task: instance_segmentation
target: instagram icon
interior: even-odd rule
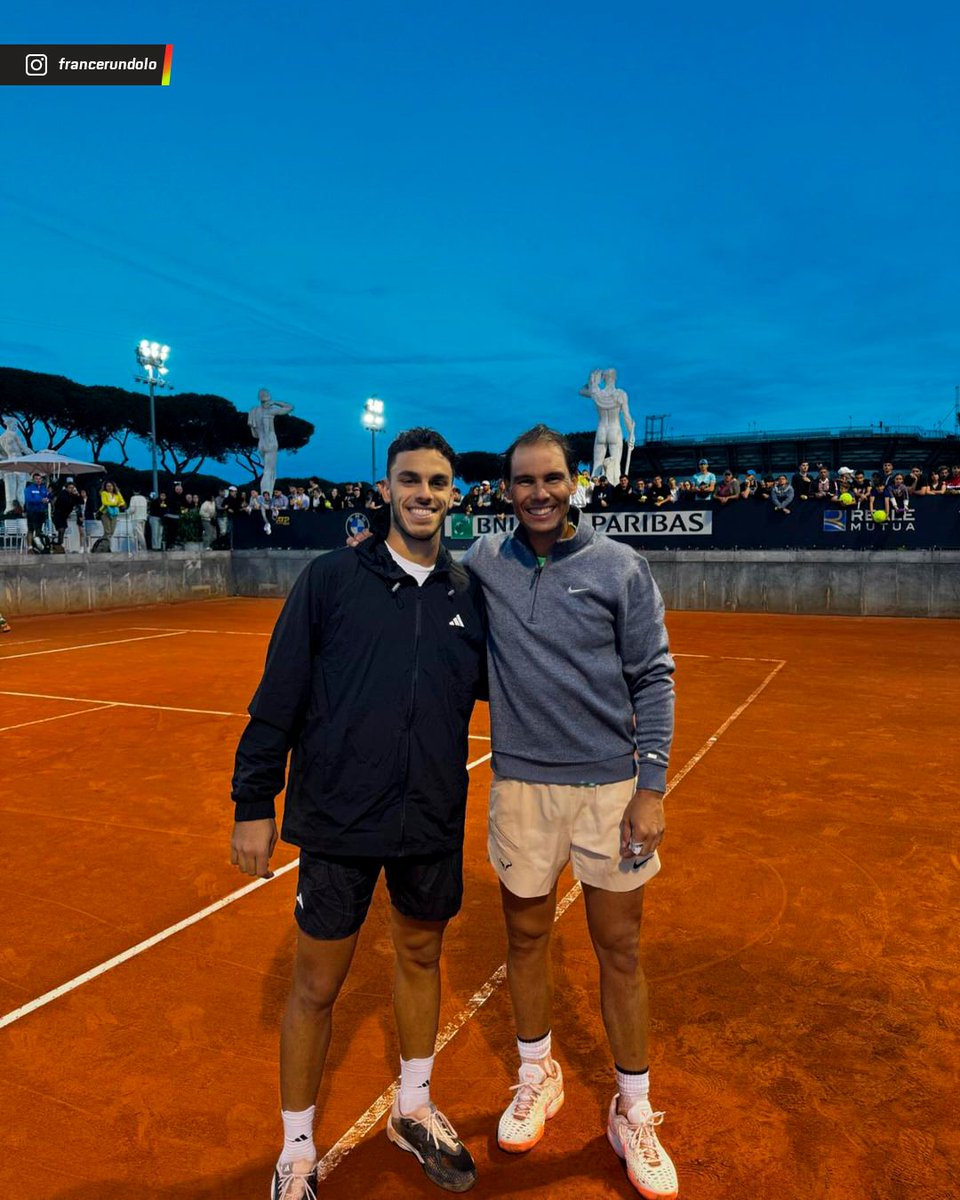
[[[29,76],[45,76],[47,73],[47,55],[40,53],[31,53],[26,55],[25,62],[25,73]]]

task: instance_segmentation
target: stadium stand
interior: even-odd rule
[[[960,438],[955,434],[942,434],[915,426],[886,426],[842,429],[800,429],[766,433],[754,431],[650,440],[637,444],[632,457],[629,475],[648,478],[654,475],[690,477],[700,458],[707,458],[714,473],[728,468],[741,477],[748,469],[775,476],[782,472],[789,476],[801,461],[809,461],[812,467],[825,464],[833,475],[843,464],[870,473],[889,461],[902,470],[918,465],[923,472],[960,460]],[[586,432],[570,436],[580,461],[590,461],[594,434]]]

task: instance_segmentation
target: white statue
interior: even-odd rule
[[[248,423],[253,435],[257,438],[258,450],[263,462],[263,472],[260,484],[261,493],[272,494],[275,486],[278,445],[274,424],[275,416],[292,413],[293,405],[273,400],[268,389],[262,387],[258,394],[259,404],[248,413]]]
[[[580,394],[591,398],[596,405],[598,420],[591,475],[596,476],[600,468],[611,483],[619,479],[622,473],[629,474],[630,462],[635,445],[634,435],[635,423],[629,412],[627,392],[616,387],[616,369],[610,368],[605,370],[592,370],[587,385],[580,389]],[[628,440],[627,459],[622,471],[623,433],[621,425],[621,413],[627,430]]]
[[[22,456],[32,452],[20,433],[15,417],[8,417],[4,419],[5,430],[0,436],[0,457],[9,458]],[[3,475],[5,485],[6,505],[8,509],[16,499],[23,505],[25,487],[28,477],[26,473],[12,472]]]

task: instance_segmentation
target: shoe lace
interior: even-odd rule
[[[444,1149],[454,1153],[458,1150],[459,1142],[459,1137],[447,1118],[436,1108],[432,1108],[425,1118],[412,1118],[424,1128],[429,1138],[439,1150],[443,1144]]]
[[[529,1114],[534,1104],[542,1093],[543,1083],[539,1084],[527,1081],[522,1081],[512,1086],[510,1090],[517,1092],[513,1104],[513,1116],[521,1120],[525,1119]]]
[[[300,1173],[280,1167],[280,1173],[281,1177],[278,1195],[278,1200],[317,1200],[317,1195],[310,1178],[313,1168],[305,1173]],[[299,1184],[299,1191],[294,1190]]]
[[[660,1152],[661,1148],[656,1135],[656,1127],[662,1124],[665,1113],[661,1112],[653,1112],[646,1116],[637,1125],[629,1125],[627,1134],[623,1140],[652,1168],[658,1167],[661,1163]]]

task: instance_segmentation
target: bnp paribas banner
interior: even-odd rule
[[[642,537],[711,537],[713,530],[713,512],[698,509],[681,511],[582,513],[580,519],[591,523],[594,529],[615,537],[635,538]],[[445,535],[451,539],[471,540],[488,533],[512,532],[517,524],[515,515],[477,515],[453,514],[446,519]]]
[[[865,510],[814,501],[792,505],[789,512],[778,512],[770,503],[751,500],[698,507],[646,511],[581,513],[580,520],[643,552],[682,549],[697,553],[715,550],[791,549],[876,550],[887,549],[960,549],[960,507],[955,496],[923,496],[912,498],[908,508],[883,514],[887,519]],[[233,523],[233,549],[336,549],[343,546],[347,537],[372,523],[365,512],[295,512],[282,514],[266,526],[260,514],[238,514]],[[451,551],[465,550],[474,539],[485,534],[512,531],[516,525],[514,515],[466,514],[453,513],[446,518],[444,539]],[[388,510],[382,510],[373,516],[383,521]]]

